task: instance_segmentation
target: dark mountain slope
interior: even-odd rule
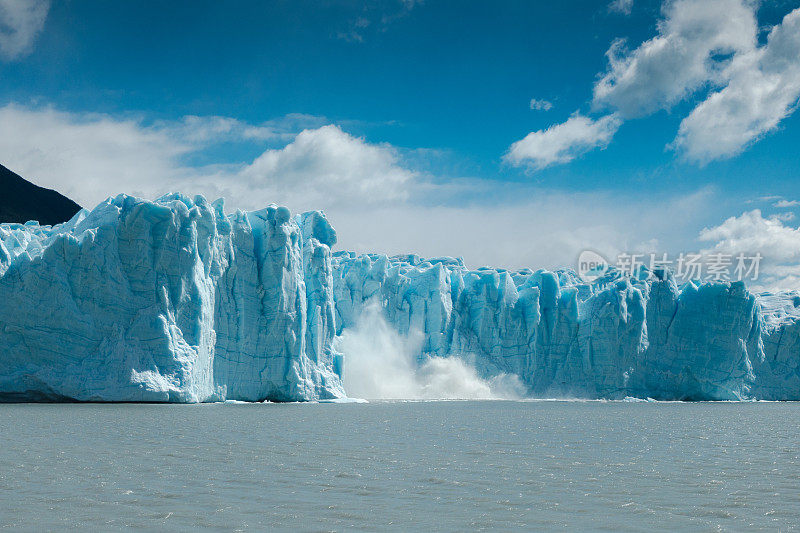
[[[34,185],[0,164],[0,223],[11,222],[24,223],[30,220],[35,220],[44,225],[53,225],[68,221],[81,207],[71,200],[55,191]]]

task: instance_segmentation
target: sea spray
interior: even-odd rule
[[[380,305],[376,300],[366,305],[355,327],[347,330],[337,339],[337,349],[344,354],[344,387],[348,396],[372,399],[516,399],[525,395],[525,388],[517,376],[500,374],[489,379],[482,379],[473,367],[458,357],[429,357],[418,363],[416,355],[421,352],[423,333],[413,330],[406,335],[401,335],[387,323]]]

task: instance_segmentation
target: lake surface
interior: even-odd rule
[[[33,404],[0,405],[0,528],[35,530],[79,527],[89,530],[142,529],[182,531],[192,526],[217,530],[276,529],[311,531],[348,530],[450,530],[513,529],[634,531],[651,529],[705,531],[796,530],[800,515],[800,403],[678,403],[469,401],[465,402],[386,402],[362,404],[213,404],[209,405]]]

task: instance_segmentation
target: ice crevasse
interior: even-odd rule
[[[378,304],[387,323],[401,335],[414,332],[423,340],[417,356],[420,365],[429,357],[461,357],[486,378],[501,373],[517,375],[532,396],[549,397],[683,399],[687,400],[800,399],[800,292],[752,295],[742,283],[717,282],[679,286],[668,271],[642,269],[632,278],[613,271],[589,284],[570,271],[469,269],[459,259],[331,252],[337,235],[321,211],[291,215],[287,208],[271,205],[263,210],[225,214],[222,202],[171,194],[152,202],[120,194],[58,226],[0,224],[0,400],[146,401],[195,402],[230,400],[304,401],[345,397],[342,381],[343,354],[337,352],[336,336],[355,326],[366,306]]]

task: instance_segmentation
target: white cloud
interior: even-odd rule
[[[777,217],[764,217],[759,209],[755,209],[744,213],[737,217],[730,217],[718,226],[703,229],[699,237],[701,241],[715,243],[713,247],[714,251],[741,252],[759,252],[779,262],[792,261],[800,262],[800,228],[794,228],[787,226]]]
[[[175,190],[202,193],[212,197],[225,196],[233,206],[252,209],[273,202],[286,204],[295,209],[311,209],[320,204],[372,204],[406,198],[406,186],[417,174],[400,166],[398,152],[390,146],[370,144],[331,125],[289,133],[281,123],[298,124],[310,121],[309,117],[292,116],[287,120],[255,126],[225,117],[187,117],[175,122],[160,121],[146,127],[141,120],[116,118],[108,115],[69,113],[50,108],[33,109],[11,104],[0,108],[0,161],[40,185],[57,189],[84,206],[92,206],[109,196],[124,192],[150,198]],[[237,140],[284,142],[285,147],[266,150],[250,164],[190,166],[183,163],[183,158],[216,143]]]
[[[765,45],[758,46],[757,0],[664,0],[657,34],[632,50],[628,50],[624,39],[617,39],[606,52],[610,66],[594,85],[592,102],[594,110],[605,109],[612,111],[611,136],[623,120],[646,116],[708,91],[707,95],[682,122],[677,137],[669,147],[680,151],[687,160],[701,164],[736,155],[779,125],[780,121],[795,111],[800,95],[800,8],[785,15],[783,22],[772,29]],[[536,155],[538,144],[545,141],[544,133],[562,131],[567,122],[544,131],[535,132],[512,146],[507,160],[516,163],[525,158],[521,148],[531,145],[530,152]],[[576,155],[567,150],[564,157],[531,157],[534,168],[572,161]],[[606,142],[577,143],[577,154],[593,148],[607,146]],[[555,133],[548,136],[555,141]]]
[[[0,108],[0,162],[40,185],[58,190],[83,205],[91,206],[113,193],[123,191],[144,195],[163,184],[186,176],[187,171],[177,166],[177,159],[191,150],[190,143],[173,137],[161,130],[143,127],[135,120],[113,118],[105,115],[67,113],[50,108],[31,109],[11,104]]]
[[[34,41],[43,28],[50,6],[49,0],[0,0],[0,56],[5,60],[12,60],[20,58],[30,52]]]
[[[787,208],[796,207],[800,206],[800,200],[788,200],[782,199],[773,204],[774,207],[781,208]]]
[[[288,133],[280,120],[256,127],[221,117],[191,117],[170,123],[163,122],[145,126],[147,122],[104,115],[68,113],[49,108],[33,109],[11,105],[0,108],[0,161],[32,181],[62,191],[89,208],[106,197],[123,191],[150,198],[172,191],[226,198],[227,210],[260,208],[271,202],[289,206],[295,212],[308,209],[325,209],[340,236],[339,249],[393,253],[413,252],[426,256],[448,255],[463,256],[469,266],[494,265],[512,268],[573,266],[580,251],[593,248],[611,259],[621,252],[680,251],[697,236],[697,230],[719,215],[723,206],[714,190],[705,189],[689,195],[644,195],[636,191],[614,194],[601,192],[567,193],[543,189],[529,184],[499,184],[486,180],[434,180],[406,166],[396,147],[370,143],[330,125]],[[800,230],[788,226],[784,215],[765,218],[756,210],[702,231],[700,238],[715,250],[760,251],[771,258],[765,265],[769,286],[788,286],[800,270],[794,266],[800,261]],[[254,161],[235,165],[190,166],[185,156],[200,152],[220,140],[247,139],[251,127],[257,128],[259,142],[273,142],[276,133],[283,146],[266,149]],[[573,117],[573,123],[596,124],[584,117]],[[550,151],[549,159],[563,157],[561,148]],[[288,120],[291,124],[312,120],[307,117]]]
[[[608,11],[613,12],[620,13],[626,15],[630,15],[633,5],[633,0],[612,0],[608,5]]]
[[[795,110],[800,94],[800,8],[786,15],[782,22],[771,30],[766,45],[734,59],[730,68],[730,81],[724,88],[711,94],[682,121],[675,144],[684,154],[687,159],[701,163],[734,156],[769,132],[775,130],[780,122]]]
[[[728,219],[718,226],[702,229],[698,240],[713,244],[704,253],[716,252],[734,255],[741,253],[748,254],[760,253],[763,257],[760,265],[761,277],[755,285],[764,288],[773,290],[795,288],[800,280],[800,229],[784,224],[785,218],[779,215],[764,218],[760,210],[756,209]]]
[[[251,186],[274,190],[277,196],[284,196],[281,191],[288,191],[284,197],[310,207],[309,202],[324,202],[329,204],[347,202],[375,203],[404,199],[408,196],[407,186],[417,177],[415,173],[399,165],[397,151],[389,145],[371,144],[347,134],[335,125],[329,125],[316,129],[302,131],[290,144],[280,149],[268,150],[239,173]]]
[[[662,20],[658,22],[658,34],[631,51],[626,50],[622,40],[617,40],[608,51],[609,69],[594,86],[594,106],[609,108],[626,118],[644,116],[663,108],[669,108],[709,82],[723,82],[727,79],[730,61],[713,61],[715,54],[743,53],[753,50],[756,44],[757,23],[752,5],[745,0],[678,0],[664,3]]]
[[[593,193],[566,193],[541,189],[530,184],[500,184],[490,180],[435,180],[407,166],[395,147],[367,142],[331,125],[286,134],[279,120],[265,128],[291,137],[283,146],[267,149],[251,163],[195,167],[186,163],[188,154],[202,153],[220,137],[227,140],[238,131],[244,136],[248,125],[218,117],[199,117],[145,126],[146,121],[91,114],[68,113],[50,108],[33,109],[13,105],[0,108],[0,161],[35,183],[59,190],[89,208],[106,197],[124,192],[150,198],[172,191],[226,198],[226,209],[257,209],[271,202],[286,205],[294,212],[309,209],[324,209],[339,232],[339,249],[393,253],[413,252],[428,256],[447,255],[463,256],[470,266],[545,267],[573,266],[580,251],[588,247],[610,255],[637,248],[653,237],[666,246],[694,238],[715,205],[710,191],[683,196]],[[192,134],[187,133],[187,122],[195,126]],[[665,218],[674,222],[665,226]]]
[[[530,102],[530,110],[536,110],[549,111],[554,106],[551,102],[543,99],[539,99],[533,98]]]
[[[677,0],[664,3],[658,34],[628,53],[620,40],[608,50],[610,69],[595,85],[593,102],[596,107],[610,108],[624,118],[644,116],[688,98],[701,89],[711,87],[711,92],[682,122],[672,147],[678,149],[688,160],[702,164],[736,155],[769,132],[775,130],[780,122],[795,110],[800,92],[800,8],[788,13],[782,23],[771,29],[766,46],[757,46],[758,25],[755,15],[756,3],[748,0]]]
[[[539,169],[554,165],[568,162],[590,149],[606,147],[619,127],[621,122],[619,118],[613,114],[607,115],[597,120],[578,114],[574,114],[565,122],[551,126],[545,130],[541,130],[530,133],[523,139],[512,144],[504,159],[508,163],[518,166],[526,163],[530,168]]]
[[[267,125],[252,125],[229,117],[213,116],[185,116],[179,121],[159,121],[154,125],[154,129],[162,131],[168,134],[170,138],[183,140],[195,144],[200,144],[241,140],[249,140],[260,141],[287,138],[287,134]]]

